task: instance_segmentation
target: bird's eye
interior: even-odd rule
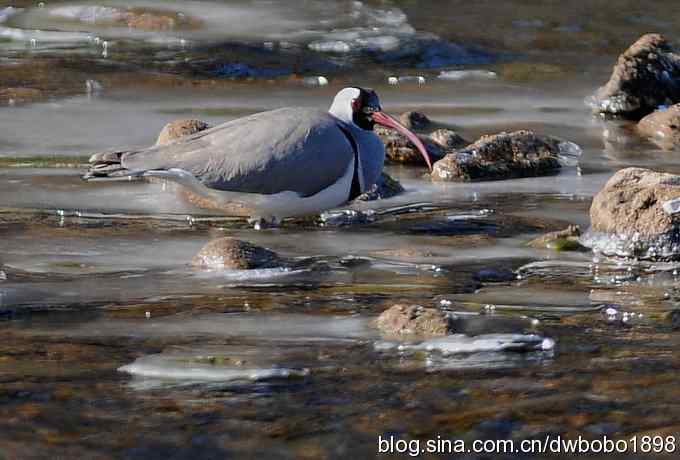
[[[367,107],[363,107],[362,110],[365,114],[372,114],[379,110],[378,109],[374,107],[370,106],[365,106]]]

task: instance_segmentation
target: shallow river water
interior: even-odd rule
[[[633,164],[680,174],[680,157],[630,134],[629,125],[593,116],[583,100],[607,79],[617,55],[644,32],[662,32],[675,42],[680,19],[676,1],[572,2],[496,1],[213,1],[101,0],[0,2],[0,404],[0,459],[49,458],[214,459],[332,459],[380,457],[378,437],[412,440],[544,439],[548,436],[625,439],[637,436],[676,436],[680,444],[680,335],[667,317],[680,301],[677,267],[605,260],[588,252],[539,251],[526,244],[536,236],[574,224],[588,228],[590,201],[614,171]],[[255,231],[245,221],[193,207],[162,183],[84,183],[80,178],[89,154],[114,147],[140,147],[153,144],[163,124],[178,118],[199,118],[215,124],[255,112],[291,105],[326,107],[337,90],[349,84],[375,87],[388,113],[418,110],[472,140],[483,134],[526,128],[575,142],[584,150],[578,165],[549,177],[457,184],[432,183],[419,167],[390,165],[385,169],[407,189],[397,197],[354,206],[378,211],[373,221],[348,225],[321,224],[315,217],[285,221],[280,228]],[[444,308],[464,319],[462,333],[440,340],[408,341],[382,336],[371,323],[383,310],[397,302]],[[229,235],[269,248],[295,261],[294,268],[215,272],[195,270],[188,263],[206,242]],[[464,456],[425,454],[420,458],[548,458],[562,455],[470,453]],[[131,25],[127,7],[162,17],[151,30]],[[36,88],[27,99],[1,96],[8,87]],[[386,84],[389,76],[424,76],[426,83]],[[475,71],[439,79],[441,72],[454,70]],[[393,208],[413,205],[410,212],[392,212]],[[312,84],[324,75],[329,86]],[[642,458],[630,451],[621,458]]]

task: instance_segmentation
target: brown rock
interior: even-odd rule
[[[416,305],[409,305],[397,304],[384,311],[375,321],[375,326],[384,333],[391,335],[411,334],[416,335],[440,336],[449,334],[453,332],[453,322],[449,315],[445,312],[435,308],[427,308]]]
[[[379,126],[375,126],[374,130],[381,139],[385,147],[386,161],[394,163],[419,165],[426,166],[424,159],[414,144],[400,134],[393,130]],[[432,160],[436,161],[442,158],[454,149],[467,145],[469,142],[464,139],[454,131],[446,129],[438,129],[429,135],[419,134],[417,135],[425,146]]]
[[[648,137],[664,149],[672,149],[680,146],[680,104],[675,104],[663,110],[657,110],[651,113],[640,120],[637,126],[638,132],[642,135]]]
[[[178,23],[176,15],[170,15],[146,13],[142,12],[143,13],[128,12],[125,16],[125,22],[128,27],[137,29],[150,30],[168,30],[175,29]]]
[[[610,79],[607,84],[598,90],[594,96],[592,102],[593,110],[597,112],[613,114],[633,119],[637,119],[653,111],[660,105],[669,105],[680,102],[680,86],[676,83],[680,78],[680,58],[661,34],[648,34],[641,37],[619,57]]]
[[[459,181],[492,180],[547,175],[555,173],[561,166],[558,158],[562,148],[566,147],[568,143],[553,137],[536,134],[530,131],[518,131],[510,133],[502,133],[495,135],[484,136],[474,143],[447,155],[434,164],[432,175],[434,181]]]
[[[213,269],[234,269],[239,270],[261,268],[268,268],[280,266],[282,262],[278,255],[274,252],[265,248],[254,245],[248,242],[229,237],[223,237],[211,241],[206,244],[192,260],[191,264],[195,267]]]
[[[4,88],[0,89],[0,102],[10,103],[34,101],[43,97],[43,93],[40,89],[21,87],[12,87],[8,88]]]
[[[194,119],[179,119],[171,122],[165,125],[161,131],[156,142],[156,145],[166,145],[173,142],[182,137],[202,131],[211,127],[203,121]]]
[[[432,123],[431,121],[424,113],[416,111],[410,111],[400,114],[400,121],[402,125],[411,130],[420,131],[426,130],[431,127]]]
[[[591,225],[593,230],[606,233],[620,235],[630,235],[637,234],[642,238],[647,238],[675,234],[678,229],[678,219],[664,211],[663,205],[666,201],[680,197],[680,176],[671,174],[657,172],[641,168],[626,168],[617,172],[594,197],[590,210]]]

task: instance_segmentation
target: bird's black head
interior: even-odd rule
[[[354,124],[363,129],[372,131],[376,121],[373,118],[374,113],[382,111],[378,95],[371,89],[367,89],[356,87],[358,91],[358,96],[352,99],[352,106],[353,120]]]

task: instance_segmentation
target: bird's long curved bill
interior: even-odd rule
[[[386,127],[394,129],[403,135],[413,143],[422,155],[430,171],[432,171],[432,166],[430,158],[424,145],[420,139],[416,135],[390,116],[383,112],[379,111],[373,113],[373,120],[377,123]]]

